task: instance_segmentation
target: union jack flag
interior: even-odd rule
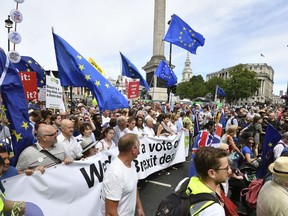
[[[213,140],[211,146],[216,147],[216,148],[220,147],[220,140],[222,135],[223,127],[224,123],[225,125],[224,110],[222,109],[220,117],[218,124],[216,128],[216,132],[215,132]]]
[[[197,136],[196,136],[192,150],[192,154],[197,153],[195,152],[199,149],[197,148],[211,146],[213,138],[213,135],[210,134],[208,130],[201,130]]]

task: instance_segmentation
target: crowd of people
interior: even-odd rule
[[[215,153],[211,146],[216,127],[222,112],[222,107],[196,104],[190,106],[184,103],[176,103],[171,107],[168,102],[146,102],[141,100],[135,101],[129,109],[117,109],[112,111],[106,110],[101,113],[96,105],[87,106],[83,101],[77,100],[69,103],[69,107],[66,111],[58,112],[47,109],[40,109],[37,101],[29,104],[29,112],[30,122],[33,127],[33,134],[35,138],[35,144],[26,148],[20,155],[16,167],[9,166],[9,152],[0,149],[0,155],[6,163],[1,172],[0,180],[22,173],[32,176],[35,171],[44,173],[46,168],[62,163],[69,164],[76,160],[80,160],[111,148],[119,147],[119,161],[111,163],[116,165],[106,172],[109,179],[104,177],[104,186],[106,210],[108,215],[114,215],[116,211],[125,212],[128,206],[131,216],[136,204],[140,215],[145,215],[136,189],[129,189],[127,199],[132,201],[135,205],[127,205],[127,200],[122,204],[120,188],[124,186],[119,184],[119,192],[111,191],[110,185],[115,183],[114,179],[119,179],[122,174],[122,183],[126,185],[127,175],[132,176],[135,170],[131,170],[131,163],[139,153],[139,142],[137,138],[144,136],[170,136],[185,131],[189,133],[189,148],[193,153],[192,157],[191,168],[189,175],[195,184],[204,184],[210,191],[217,192],[221,195],[220,183],[227,183],[228,178],[240,179],[244,177],[236,171],[240,163],[248,163],[258,167],[260,162],[259,157],[262,152],[267,125],[273,125],[284,137],[274,149],[274,159],[281,158],[282,151],[287,151],[288,145],[288,109],[280,106],[251,106],[237,107],[229,106],[223,107],[225,122],[221,139],[221,152]],[[4,117],[0,135],[2,139],[9,142],[11,136]],[[288,200],[287,192],[288,172],[281,173],[285,177],[281,177],[281,186],[286,189],[286,200]],[[219,215],[225,215],[224,210],[219,210],[219,205],[214,205],[215,209],[206,209],[207,215],[214,211],[220,211]],[[194,128],[196,120],[200,123],[199,133]],[[273,209],[283,208],[275,202]],[[233,164],[233,156],[237,157],[237,165]],[[136,180],[127,185],[134,188]],[[208,158],[214,154],[219,155],[215,158]],[[122,168],[121,160],[128,170]],[[225,199],[228,194],[228,189],[222,188],[226,192]],[[229,155],[230,160],[221,159]],[[277,175],[277,171],[271,170],[273,174]],[[261,206],[262,212],[267,211]],[[115,169],[122,170],[116,173]],[[263,196],[260,200],[266,200]],[[278,177],[275,182],[279,181]],[[262,213],[258,215],[266,215]]]

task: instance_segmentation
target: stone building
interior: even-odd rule
[[[246,64],[243,64],[247,69],[256,72],[256,77],[259,81],[260,85],[259,89],[255,92],[255,95],[251,97],[246,99],[242,99],[238,101],[238,104],[241,105],[257,103],[272,103],[272,98],[274,79],[274,72],[273,68],[265,63],[256,63],[248,64],[250,63]],[[230,77],[228,71],[233,67],[228,67],[230,68],[224,68],[219,71],[212,73],[206,75],[206,79],[207,81],[213,77],[216,76],[226,79]]]
[[[187,58],[186,56],[185,66],[182,72],[182,82],[187,82],[192,78],[193,74],[191,67],[190,68],[191,62],[189,56],[189,52],[187,52]]]

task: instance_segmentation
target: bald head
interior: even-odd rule
[[[67,119],[63,119],[61,122],[61,125],[60,125],[62,133],[66,138],[68,138],[72,137],[74,128],[74,124],[71,120]]]

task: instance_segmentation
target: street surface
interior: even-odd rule
[[[189,170],[190,162],[182,162],[184,163],[177,164],[174,166],[178,169],[176,170],[170,167],[170,168],[166,170],[171,174],[169,175],[158,175],[158,173],[155,173],[146,178],[146,182],[144,187],[142,187],[139,191],[140,196],[144,210],[146,216],[154,216],[158,206],[162,199],[173,192],[180,181],[184,178],[188,176],[189,172]]]

